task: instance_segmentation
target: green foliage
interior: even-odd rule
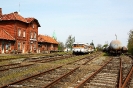
[[[130,30],[129,35],[128,41],[128,45],[127,45],[129,53],[131,53],[133,56],[133,30]]]
[[[106,48],[108,45],[109,44],[105,44],[102,46]]]
[[[58,49],[59,50],[63,51],[64,50],[64,46],[63,42],[59,42]]]
[[[95,46],[92,39],[92,43],[91,41],[90,45],[94,46],[94,50],[95,48]]]
[[[72,49],[72,46],[75,41],[75,37],[71,37],[73,36],[71,35],[70,34],[65,44],[65,47],[68,48]]]
[[[131,48],[131,53],[133,56],[133,48]]]
[[[104,53],[103,56],[109,56],[109,54],[108,53]]]
[[[100,44],[98,44],[96,48],[99,52],[100,51],[102,50],[102,45]]]

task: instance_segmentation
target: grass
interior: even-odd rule
[[[69,59],[58,60],[50,63],[55,64],[63,64],[61,65],[65,64],[76,61],[77,60],[84,57],[88,56],[90,54],[79,56],[68,58]]]
[[[109,54],[107,53],[103,53],[103,56],[109,56]]]
[[[0,86],[4,85],[5,84],[10,83],[14,81],[19,80],[23,78],[28,77],[31,75],[35,74],[46,71],[48,69],[57,67],[59,65],[42,64],[39,64],[41,65],[31,67],[26,70],[21,70],[23,71],[18,70],[21,72],[17,72],[13,73],[15,72],[9,74],[6,76],[1,77],[0,80]],[[32,73],[33,74],[31,74],[31,73]]]
[[[34,67],[29,67],[24,70],[19,70],[18,72],[18,70],[15,72],[10,72],[4,76],[0,78],[0,86],[4,85],[5,84],[11,83],[12,82],[23,78],[28,77],[31,75],[39,73],[43,71],[45,71],[49,69],[54,68],[63,64],[64,66],[64,64],[72,62],[84,57],[88,56],[90,54],[86,54],[88,55],[85,55],[73,57],[66,59],[54,61],[49,63],[45,63],[45,64],[43,63],[32,66]],[[31,56],[33,57],[38,56],[43,56],[47,55],[45,56],[49,55],[47,56],[51,55],[49,56],[53,55],[54,57],[55,53],[51,53],[53,54],[34,54],[22,55],[18,55],[12,56],[14,55],[6,56],[3,57],[7,58],[16,58],[14,59],[23,58],[28,56],[32,57]],[[4,65],[6,62],[9,62],[7,61],[2,61]],[[60,54],[65,54],[63,53],[57,53]],[[4,56],[0,56],[0,58],[2,57]],[[72,53],[67,53],[70,54]]]
[[[38,53],[34,54],[6,54],[2,55],[1,53],[0,58],[1,59],[14,59],[27,58],[35,57],[48,56],[60,55],[67,54],[71,54],[71,52],[66,53],[68,52],[57,52],[57,53],[43,54],[42,53],[36,54]]]

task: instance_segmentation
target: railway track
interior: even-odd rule
[[[15,63],[3,65],[0,66],[0,72],[3,71],[7,71],[13,69],[24,67],[28,66],[33,65],[40,62],[43,63],[51,62],[54,61],[64,59],[66,59],[74,56],[70,55],[63,55],[61,56],[57,56],[45,58],[40,58],[42,59],[38,58],[33,58],[27,61],[27,59],[25,62],[25,60],[20,63]],[[33,62],[35,63],[32,63]],[[23,65],[23,63],[24,63],[24,64]]]
[[[68,71],[67,75],[65,73],[61,75],[61,76],[56,79],[55,79],[54,83],[56,80],[59,80],[63,77],[65,76],[66,78],[66,76],[71,75],[69,74],[73,72],[69,72]],[[6,87],[11,87],[15,86],[13,87],[17,86],[19,86],[15,84],[15,85],[12,84],[17,83],[18,83],[18,81],[16,82],[7,84],[3,87],[7,86]],[[21,79],[22,80],[27,80],[32,78],[33,77],[35,76],[33,74],[32,76]],[[70,69],[71,68],[75,67],[75,65],[70,65]],[[55,74],[56,73],[60,73],[58,72],[52,72],[54,76]],[[64,70],[60,71],[61,73],[65,71],[66,69],[63,71]],[[48,79],[50,78],[44,77]],[[22,86],[22,85],[18,85],[20,86]],[[68,69],[68,64],[67,67]],[[76,71],[72,71],[74,72]],[[50,77],[52,77],[51,75]],[[28,84],[30,84],[29,82]],[[48,84],[47,82],[46,84]],[[74,63],[74,62],[73,61],[73,63]],[[78,66],[78,68],[79,68],[79,67]],[[36,73],[36,75],[37,75],[37,74]],[[40,78],[40,77],[39,76],[39,78]],[[46,80],[45,79],[45,81],[46,81]],[[26,81],[26,83],[27,83],[27,82]],[[52,83],[52,82],[51,81],[51,83]],[[34,84],[34,83],[33,82],[33,84]],[[10,85],[11,86],[9,86],[9,85]]]
[[[27,67],[35,64],[28,64],[22,65],[19,63],[15,63],[17,64],[12,64],[0,66],[0,72],[9,70],[18,68]]]
[[[48,58],[41,61],[38,62],[44,63],[53,61],[60,60],[68,58],[74,57],[74,55],[64,55],[62,56],[57,56],[52,58]]]
[[[91,76],[93,77],[88,79],[90,80],[86,80],[89,81],[85,83],[83,87],[86,88],[92,88],[96,87],[107,88],[116,88],[118,84],[117,85],[118,81],[118,78],[119,74],[118,76],[119,69],[119,65],[120,61],[117,59],[112,59],[106,66],[102,68],[100,72],[98,72],[95,76]]]
[[[79,71],[77,72],[75,72],[67,77],[63,80],[56,83],[56,85],[54,85],[50,88],[73,88],[85,79],[88,75],[92,74],[92,72],[93,72],[100,67],[107,61],[109,60],[106,58],[93,58],[96,59],[89,62],[87,61],[79,65],[79,63],[78,66],[80,66]],[[95,65],[92,69],[92,65],[89,63],[94,63],[98,65],[96,67]],[[97,60],[100,59],[99,63],[98,64]],[[88,64],[82,65],[87,62],[88,62]],[[76,65],[73,64],[68,64],[74,66]]]
[[[124,76],[120,79],[122,79],[122,83],[121,87],[124,88],[133,88],[133,57],[130,55],[129,57],[131,58],[124,59],[123,63],[124,63],[123,67],[123,71],[122,72],[126,75],[122,75]],[[128,62],[130,64],[124,64]]]
[[[122,88],[133,88],[133,67],[132,67],[130,72],[124,82],[122,86]]]
[[[85,65],[93,59],[99,56],[101,53],[95,53],[97,54],[93,54],[86,57],[80,59],[73,62],[68,63],[67,65]]]
[[[44,57],[36,58],[28,59],[28,62],[37,62],[46,63],[47,62],[59,60],[72,57],[75,55],[58,55],[56,56]]]
[[[66,87],[75,88],[115,88],[132,88],[133,82],[133,78],[132,80],[133,74],[132,76],[133,69],[132,64],[133,62],[131,58],[127,58],[126,56],[116,57],[98,57],[99,54],[93,54],[95,55],[90,55],[86,57],[81,58],[73,62],[74,61],[65,64],[55,69],[45,71],[38,74],[33,75],[25,77],[25,78],[10,83],[0,87],[10,87],[8,88],[15,87],[22,87],[27,88],[32,87],[55,88],[68,88]]]
[[[43,65],[42,67],[40,62],[40,64],[37,62],[29,62],[29,59],[28,61],[23,59],[22,61],[22,58],[20,62],[17,58],[16,62],[15,60],[10,63],[12,64],[1,65],[0,68],[0,85],[2,85],[8,83],[10,83],[12,81],[16,81],[18,80],[16,78],[10,79],[9,78],[10,78],[11,74],[13,75],[17,74],[18,75],[23,75],[19,78],[18,79],[20,79],[24,77],[29,77],[29,76],[34,74],[34,72],[27,74],[28,72],[32,72],[29,70],[35,70],[33,69],[37,67],[42,68],[43,66],[48,67],[44,65],[46,64]],[[59,56],[55,56],[56,57],[58,57],[53,60],[51,59],[50,58],[49,56],[50,61],[49,59],[48,63],[49,62],[55,61],[61,59],[59,60],[65,59],[69,59],[67,58],[74,56],[72,55],[63,55]],[[6,83],[5,82],[6,81],[2,81],[2,79],[7,80],[5,79],[9,79]],[[43,72],[40,70],[36,70],[35,73],[38,73],[38,71],[41,72],[39,71]],[[51,66],[47,68],[53,68]],[[34,59],[39,59],[37,58],[31,58]],[[55,66],[57,65],[54,66],[56,67],[59,65]],[[23,74],[24,71],[25,74]],[[52,58],[53,58],[53,56],[51,57]],[[43,57],[42,59],[44,59]],[[5,78],[6,76],[7,78]],[[18,62],[20,63],[17,63]]]
[[[42,87],[46,88],[44,87],[48,87],[52,85],[58,81],[62,79],[68,75],[72,74],[74,71],[78,70],[79,67],[69,67],[59,66],[59,67],[46,71],[42,73],[31,76],[32,77],[25,78],[16,82],[14,82],[4,86],[2,86],[2,88],[7,87],[11,88],[14,87],[25,87],[23,88],[31,87],[35,87],[37,88]]]
[[[133,71],[132,63],[133,63],[131,58],[123,57],[123,56],[121,57],[114,57],[116,58],[112,57],[114,58],[107,64],[103,66],[103,67],[96,71],[90,76],[83,81],[77,86],[74,88],[100,88],[98,87],[103,88],[132,88],[132,83],[133,83],[132,80],[130,81],[128,85],[131,86],[131,87],[126,87],[127,81],[126,83],[127,79],[129,79],[132,73],[129,73]]]

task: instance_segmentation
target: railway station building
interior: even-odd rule
[[[40,25],[37,19],[33,18],[25,18],[21,16],[18,12],[14,12],[7,14],[3,14],[2,12],[2,8],[0,8],[0,54],[16,54],[21,53],[25,54],[26,53],[39,53],[46,52],[57,51],[58,49],[58,42],[53,38],[49,36],[42,35],[38,35],[38,29],[40,26]]]
[[[58,51],[58,42],[56,41],[57,40],[47,35],[38,35],[38,52],[41,53],[48,53],[56,51]]]
[[[2,8],[0,8],[0,51],[1,55],[3,53],[29,53],[29,52],[33,53],[37,53],[38,51],[38,29],[40,26],[40,25],[37,19],[33,18],[25,18],[21,16],[18,12],[15,12],[7,14],[3,14],[2,12]]]

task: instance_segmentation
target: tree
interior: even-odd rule
[[[129,53],[131,53],[133,56],[133,30],[130,30],[129,32],[128,45],[127,45]]]
[[[102,45],[100,44],[98,44],[96,48],[98,51],[101,50],[102,50]]]
[[[109,44],[105,44],[102,46],[106,48],[108,45]]]
[[[90,45],[94,46],[94,50],[95,48],[93,41],[92,39],[92,43],[91,41]]]
[[[59,43],[58,48],[58,50],[63,51],[64,50],[64,46],[63,42],[57,42]]]
[[[108,42],[107,40],[103,46],[104,48],[108,47]]]
[[[71,35],[70,34],[65,44],[66,49],[67,48],[70,48],[72,51],[72,46],[75,41],[75,37],[71,37],[73,36]]]

